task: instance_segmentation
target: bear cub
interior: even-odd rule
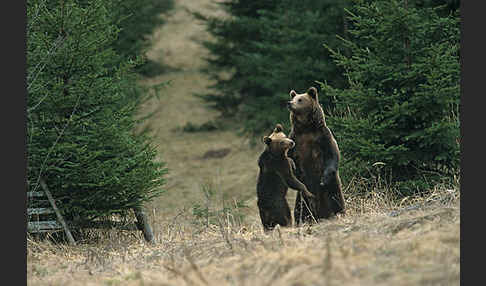
[[[284,134],[282,124],[277,124],[271,135],[263,137],[263,141],[266,146],[258,160],[259,172],[257,184],[257,203],[259,210],[261,221],[265,231],[271,230],[278,224],[281,226],[287,226],[291,224],[291,212],[286,197],[288,187],[300,191],[304,197],[313,197],[304,184],[298,180],[294,174],[295,170],[295,164],[293,160],[288,157],[288,151],[294,147],[295,143]]]

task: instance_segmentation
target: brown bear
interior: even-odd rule
[[[261,221],[265,231],[271,230],[278,224],[281,226],[287,226],[291,224],[291,213],[286,198],[288,187],[304,193],[304,197],[313,196],[307,189],[305,185],[294,176],[295,164],[287,155],[289,149],[293,148],[295,143],[284,134],[282,124],[277,124],[271,135],[262,137],[266,147],[258,159],[259,171],[257,183],[257,203],[259,210]]]
[[[310,87],[306,93],[298,94],[293,90],[290,91],[291,100],[287,104],[290,114],[291,130],[288,137],[295,142],[295,147],[289,152],[289,156],[293,159],[296,165],[296,175],[299,180],[304,183],[311,193],[315,195],[314,201],[309,201],[309,198],[303,198],[306,204],[302,204],[300,194],[297,195],[294,211],[294,218],[297,225],[301,222],[312,222],[321,218],[329,218],[338,213],[345,213],[345,207],[341,189],[341,182],[338,170],[338,166],[340,158],[340,152],[335,138],[326,124],[323,110],[318,100],[318,93],[316,87]]]

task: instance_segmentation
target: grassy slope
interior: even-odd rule
[[[459,285],[460,262],[459,243],[460,205],[457,191],[437,190],[434,194],[415,203],[415,207],[406,209],[387,204],[382,194],[376,194],[365,201],[358,198],[348,199],[350,206],[348,215],[310,227],[294,228],[284,228],[265,234],[257,222],[239,225],[224,217],[219,217],[219,224],[206,225],[199,223],[188,214],[182,214],[165,223],[160,224],[155,245],[145,244],[140,236],[136,237],[127,233],[107,232],[98,243],[72,247],[28,240],[28,267],[27,272],[29,285],[355,285]]]
[[[153,47],[148,56],[156,60],[161,56],[165,64],[175,68],[172,72],[147,80],[147,85],[171,81],[171,85],[162,90],[160,99],[147,104],[141,109],[142,114],[155,111],[155,115],[147,124],[153,131],[158,144],[161,159],[167,162],[170,172],[168,177],[167,192],[147,207],[156,240],[154,245],[147,245],[140,234],[112,230],[104,233],[97,242],[72,247],[27,239],[27,275],[28,285],[306,285],[459,285],[459,261],[460,216],[459,193],[439,188],[429,196],[410,202],[392,203],[379,186],[367,199],[352,193],[356,182],[345,183],[345,196],[348,209],[348,215],[310,227],[284,228],[265,234],[262,230],[256,205],[255,191],[257,171],[256,161],[262,146],[251,149],[245,141],[231,132],[189,133],[173,132],[188,122],[202,123],[216,116],[211,110],[206,109],[200,100],[191,95],[195,92],[203,92],[211,81],[198,70],[204,65],[203,57],[209,55],[196,41],[208,37],[202,25],[194,20],[185,9],[222,15],[211,0],[175,0],[175,7],[164,26],[153,35]],[[193,216],[191,208],[196,202],[203,205],[209,202],[212,209],[221,209],[223,196],[228,204],[234,198],[250,198],[243,223],[233,216],[215,216],[212,224]],[[232,151],[223,158],[201,159],[205,152],[229,147]],[[207,202],[203,190],[206,185],[216,192],[214,197]],[[290,191],[288,197],[291,207],[295,199],[295,192]]]

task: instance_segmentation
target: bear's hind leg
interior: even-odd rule
[[[345,208],[345,204],[342,192],[340,179],[338,174],[336,174],[335,178],[332,183],[327,187],[328,189],[330,207],[333,213],[335,214],[340,213],[344,214],[346,213]]]

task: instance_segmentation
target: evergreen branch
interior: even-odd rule
[[[49,59],[63,43],[65,39],[65,37],[63,37],[59,36],[51,48],[47,53],[47,56],[44,58],[44,62],[39,62],[35,68],[34,67],[34,74],[37,69],[39,69],[34,77],[27,87],[27,91],[29,92],[30,88],[47,64]],[[36,105],[32,107],[27,110],[28,113],[31,112],[37,108],[45,99],[50,94],[45,94],[41,99]],[[44,64],[40,68],[38,67],[42,64]],[[28,82],[30,78],[28,76],[27,80]]]
[[[78,97],[77,101],[69,118],[68,121],[61,132],[56,139],[56,140],[49,150],[48,153],[41,166],[37,180],[33,191],[36,191],[39,185],[40,180],[46,164],[47,160],[48,160],[51,153],[64,133],[66,129],[72,120],[72,118],[75,112],[79,105],[81,94]]]
[[[33,18],[30,23],[27,29],[27,34],[29,34],[36,21],[39,16],[39,12],[41,8],[41,7],[45,6],[46,1],[44,1],[39,5],[38,5],[34,15],[33,14]]]

